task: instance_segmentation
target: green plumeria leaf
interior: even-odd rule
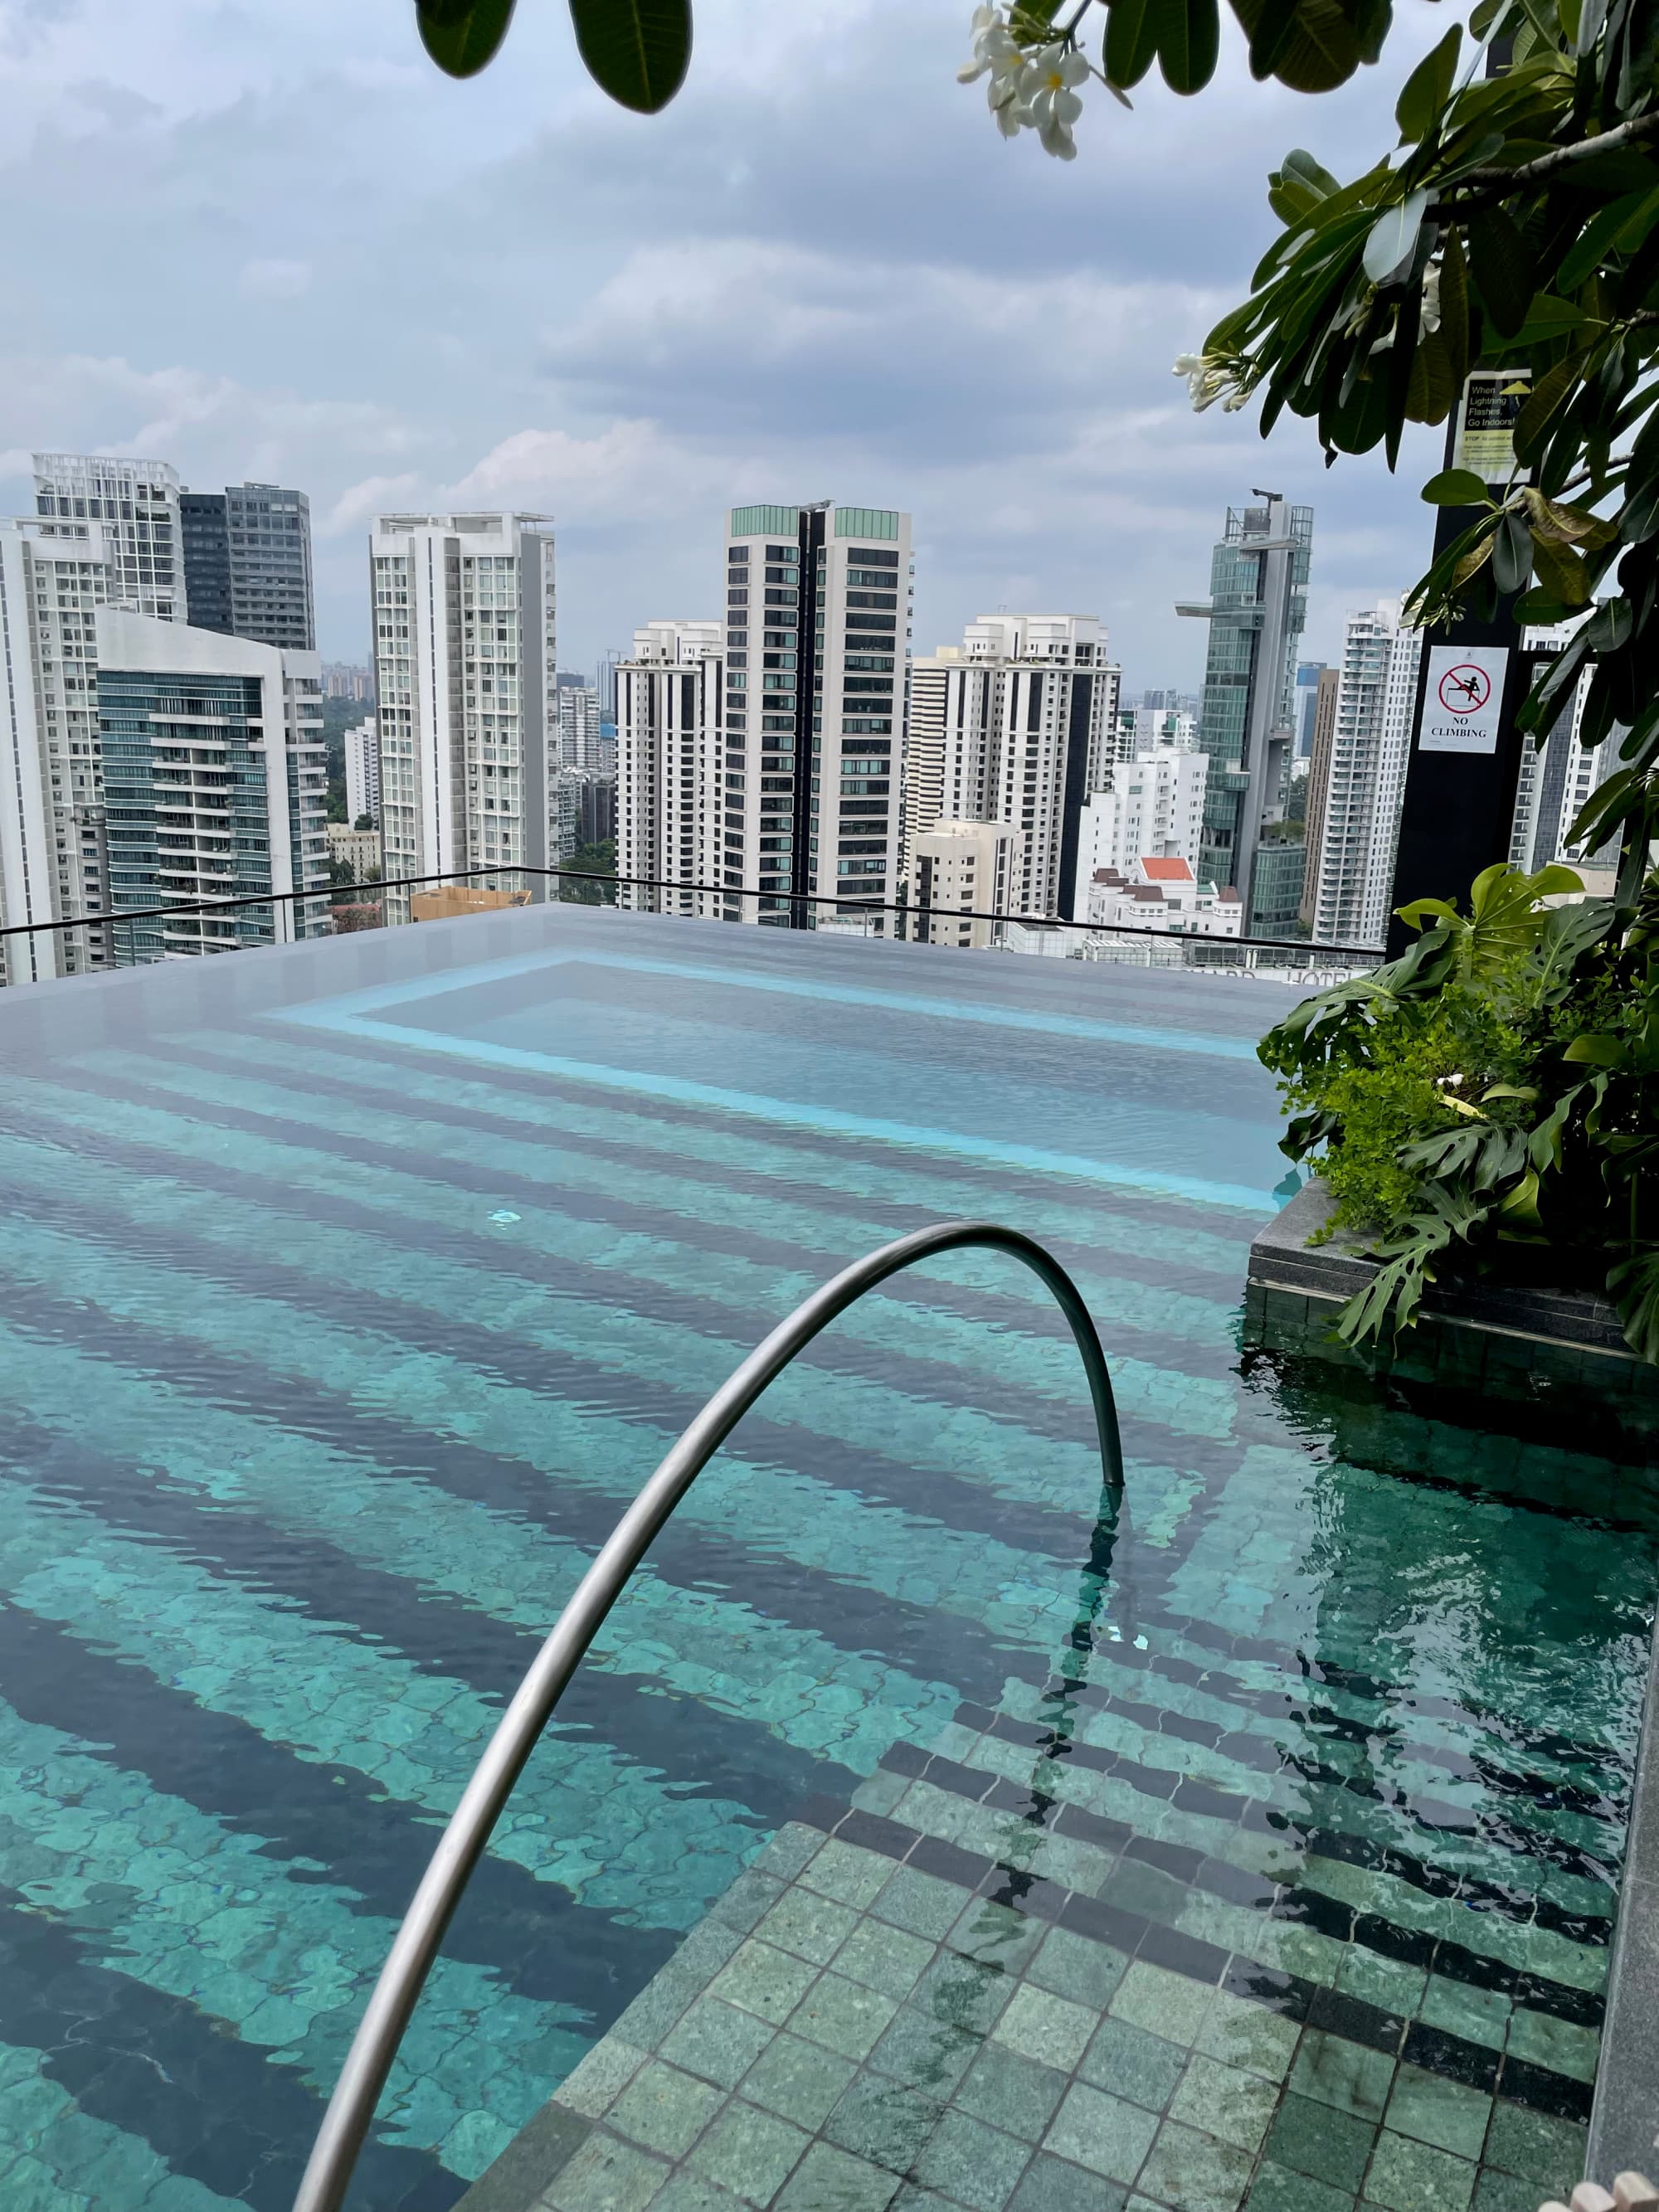
[[[1157,0],[1158,59],[1162,73],[1171,89],[1185,95],[1201,90],[1213,75],[1218,54],[1219,24],[1217,0]]]
[[[448,75],[463,80],[481,71],[493,58],[504,39],[513,14],[514,0],[417,0],[417,25],[422,42],[432,60]]]
[[[1151,66],[1158,52],[1158,0],[1114,0],[1107,15],[1104,63],[1107,76],[1114,84],[1127,88],[1139,83]]]
[[[1401,204],[1384,210],[1368,235],[1363,257],[1364,270],[1373,283],[1381,285],[1402,270],[1415,252],[1423,217],[1431,198],[1426,189],[1420,189],[1409,195]]]
[[[689,65],[693,35],[690,0],[570,0],[570,9],[580,55],[594,81],[617,103],[641,114],[660,112],[678,91]]]
[[[1401,94],[1395,112],[1402,143],[1418,143],[1426,137],[1438,122],[1450,93],[1461,48],[1462,27],[1455,25],[1413,71]]]
[[[1513,337],[1528,320],[1537,280],[1533,258],[1513,219],[1499,206],[1479,208],[1469,218],[1468,228],[1473,272],[1482,301],[1501,336]]]
[[[1452,468],[1439,472],[1424,485],[1420,496],[1425,501],[1439,506],[1491,506],[1487,485],[1479,476],[1468,469]]]

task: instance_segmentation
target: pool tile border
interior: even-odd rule
[[[956,2205],[969,2212],[1097,2212],[1103,2207],[1206,2204],[1388,2204],[1432,2184],[1465,2202],[1483,2170],[1502,2196],[1520,2148],[1528,2187],[1569,2189],[1583,2155],[1584,2127],[1425,2071],[1396,2040],[1393,2051],[1343,2031],[1376,2024],[1346,2008],[1315,2019],[1316,1993],[1297,1977],[1255,1974],[1212,1945],[1177,1963],[1115,1945],[1128,1917],[882,1816],[820,1800],[805,1805],[526,2130],[461,2200],[460,2212],[581,2212],[741,2203],[788,2212]],[[910,1931],[933,1962],[915,1980],[908,1953],[890,1995],[846,1980],[836,1967],[768,1944],[769,1935],[816,1952],[842,1924],[842,1951],[866,1929]],[[684,2026],[719,1981],[750,2022],[734,2081],[729,2035],[702,2054]],[[644,2142],[637,2112],[646,2080],[673,2091],[671,2135]],[[740,1954],[792,1959],[786,2005],[777,1973],[731,1975]],[[842,1997],[871,2017],[857,2027]]]

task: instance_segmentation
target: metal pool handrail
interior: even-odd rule
[[[295,2212],[338,2212],[386,2078],[452,1916],[527,1759],[591,1641],[663,1525],[732,1429],[795,1355],[864,1292],[918,1260],[970,1245],[1001,1249],[1024,1261],[1052,1291],[1071,1327],[1087,1372],[1105,1479],[1115,1488],[1122,1482],[1121,1442],[1107,1364],[1088,1310],[1070,1276],[1043,1248],[1018,1231],[985,1222],[957,1221],[920,1229],[866,1255],[820,1287],[763,1340],[690,1424],[626,1511],[555,1624],[490,1739],[426,1869],[368,2003],[324,2118],[295,2199]]]

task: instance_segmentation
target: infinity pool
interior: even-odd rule
[[[1076,1353],[1036,1282],[990,1255],[954,1255],[867,1298],[781,1382],[694,1491],[611,1621],[523,1782],[410,2032],[353,2202],[431,2212],[455,2203],[802,1806],[872,1802],[958,1850],[996,1850],[975,1828],[1075,1637],[1080,1575],[1098,1585],[1094,1656],[1077,1693],[1069,1881],[1146,1930],[1142,1957],[1177,1982],[1237,1984],[1290,2026],[1276,2087],[1208,2178],[1164,2182],[1150,2156],[1135,2203],[1281,2212],[1450,2204],[1523,2212],[1575,2175],[1595,2059],[1656,1566],[1650,1530],[1507,1498],[1478,1438],[1414,1420],[1416,1480],[1344,1457],[1352,1403],[1239,1358],[1245,1248],[1283,1188],[1276,1102],[1253,1042],[1288,1000],[1272,985],[812,938],[556,907],[0,994],[0,2200],[10,2212],[285,2209],[370,1978],[501,1702],[614,1518],[676,1432],[769,1325],[839,1264],[908,1227],[968,1213],[1024,1227],[1073,1268],[1101,1324],[1124,1418],[1127,1498],[1107,1530]]]

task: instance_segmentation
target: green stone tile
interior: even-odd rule
[[[640,2145],[672,2160],[683,2157],[722,2102],[722,2091],[660,2060],[653,2059],[641,2069],[617,2098],[607,2115],[607,2124]]]
[[[1292,2174],[1288,2166],[1274,2166],[1271,2159],[1263,2159],[1245,2198],[1245,2212],[1354,2212],[1354,2201],[1346,2190],[1333,2190],[1308,2174]],[[1531,2205],[1528,2212],[1537,2212],[1537,2205]]]
[[[820,2142],[807,2153],[778,2200],[777,2212],[884,2212],[899,2186],[896,2175]]]
[[[1290,2085],[1297,2093],[1371,2122],[1382,2121],[1395,2071],[1395,2061],[1384,2054],[1327,2033],[1310,2030],[1303,2035],[1290,2075]]]
[[[1047,2153],[1039,2152],[1030,2163],[1011,2202],[1010,2212],[1124,2212],[1126,2192],[1121,2185]]]
[[[1498,2051],[1504,2048],[1511,2007],[1510,1999],[1500,1992],[1474,1988],[1431,1973],[1419,2010],[1422,2021]]]
[[[710,1996],[697,1999],[672,2030],[662,2046],[662,2056],[673,2064],[716,2083],[728,2090],[734,2088],[776,2033],[767,2021]]]
[[[712,1982],[708,1993],[779,2026],[788,2018],[816,1978],[811,1964],[752,1937],[747,1938]]]
[[[612,2033],[593,2046],[561,2085],[556,2100],[589,2119],[600,2117],[641,2066],[648,2054]]]
[[[1489,2166],[1479,2169],[1471,2212],[1539,2212],[1543,2185]],[[1566,2197],[1562,2191],[1552,2191],[1556,2201],[1565,2203]]]
[[[993,2032],[995,2040],[1038,2062],[1069,2072],[1077,2066],[1101,2020],[1098,2012],[1027,1983],[1017,1989],[996,2020]]]
[[[915,2002],[901,2008],[871,2054],[871,2063],[878,2069],[943,2100],[951,2097],[981,2045],[982,2038],[939,2019]]]
[[[948,2111],[932,2134],[915,2162],[917,2179],[975,2212],[1002,2212],[1031,2156],[1030,2143],[1000,2131],[963,2112]]]
[[[943,2115],[943,2105],[920,2089],[882,2073],[866,2069],[857,2076],[837,2103],[822,2132],[842,2149],[903,2175],[908,2171]]]
[[[1044,2149],[1112,2179],[1133,2184],[1152,2143],[1158,2124],[1156,2118],[1138,2106],[1082,2083],[1075,2083],[1068,2092],[1042,2145]]]
[[[1108,2017],[1090,2043],[1079,2069],[1080,2078],[1092,2086],[1110,2091],[1161,2115],[1167,2109],[1188,2061],[1188,2051],[1124,2021]]]
[[[774,2115],[737,2099],[729,2104],[691,2151],[687,2161],[692,2171],[755,2206],[768,2204],[810,2146],[810,2136]]]
[[[1252,2154],[1260,2148],[1277,2101],[1278,2089],[1269,2081],[1195,2054],[1170,2106],[1170,2117]]]
[[[853,1803],[857,1809],[884,1817],[890,1816],[908,1788],[910,1778],[890,1770],[879,1768],[861,1784],[853,1795]]]
[[[893,1870],[892,1860],[836,1838],[828,1838],[798,1878],[804,1886],[858,1911],[866,1911],[885,1886]]]
[[[820,1966],[827,1965],[859,1924],[858,1915],[847,1907],[805,1887],[793,1887],[784,1891],[754,1930],[759,1939]]]
[[[817,2130],[857,2070],[854,2061],[786,2031],[774,2035],[742,2083],[742,2093],[748,2100],[811,2131]]]
[[[1492,2100],[1489,2095],[1412,2066],[1401,2067],[1385,2116],[1385,2126],[1399,2133],[1473,2160],[1480,2157],[1492,2113]]]
[[[1374,2125],[1329,2106],[1291,2094],[1285,2094],[1268,2131],[1264,2148],[1267,2159],[1352,2196],[1361,2185],[1377,2131]]]
[[[1199,2033],[1212,1993],[1206,1988],[1171,1972],[1138,1960],[1129,1966],[1109,2005],[1110,2013],[1166,2039],[1191,2047]]]
[[[889,2212],[957,2212],[949,2201],[930,2190],[923,2189],[913,2181],[903,2185],[893,2200]]]
[[[1254,2163],[1252,2154],[1172,2120],[1164,2122],[1138,2181],[1140,2191],[1176,2212],[1238,2212]]]
[[[615,2137],[597,2131],[558,2175],[546,2200],[555,2212],[641,2212],[650,2203],[670,2169],[661,2160]]]
[[[1370,1950],[1357,1942],[1348,1945],[1335,1981],[1339,1990],[1408,2019],[1416,2015],[1426,1988],[1428,1978],[1425,1969],[1412,1966]]]
[[[961,2108],[998,2128],[1032,2142],[1039,2141],[1050,2122],[1066,2086],[1066,2075],[1006,2047],[991,2044],[980,2051],[957,2091],[954,2101]]]
[[[952,1948],[968,1957],[996,1966],[1011,1974],[1021,1972],[1047,1933],[1044,1923],[987,1899],[972,1899],[946,1939]]]
[[[1519,2007],[1511,2014],[1506,2049],[1510,2055],[1587,2084],[1595,2081],[1601,2040],[1595,2029]]]
[[[689,2170],[682,2168],[673,2173],[651,2203],[651,2212],[741,2212],[744,2201]]]
[[[1066,1929],[1051,1929],[1026,1972],[1026,1979],[1042,1988],[1097,2010],[1105,2010],[1129,1963],[1126,1956],[1114,1948],[1077,1936]]]
[[[900,1866],[894,1871],[870,1908],[874,1917],[915,1935],[941,1942],[969,1901],[969,1893],[958,1886],[908,1866]]]
[[[1484,2152],[1484,2162],[1536,2184],[1541,2198],[1553,2194],[1565,2202],[1583,2175],[1588,2130],[1583,2124],[1532,2111],[1501,2100],[1495,2101]]]
[[[1474,2164],[1431,2145],[1396,2134],[1385,2127],[1378,2137],[1364,2185],[1364,2203],[1386,2208],[1386,2212],[1468,2212],[1476,2171]]]
[[[784,1882],[750,1867],[710,1909],[709,1917],[745,1934],[749,1931],[785,1891]]]
[[[787,1882],[793,1880],[810,1862],[825,1840],[821,1832],[802,1823],[791,1822],[780,1828],[754,1862],[754,1869]]]
[[[813,1983],[788,2022],[792,2031],[849,2059],[863,2061],[891,2021],[898,2008],[891,1998],[827,1971]]]
[[[1111,1878],[1111,1902],[1116,1905],[1164,1924],[1171,1924],[1181,1912],[1190,1894],[1188,1886],[1175,1875],[1140,1860],[1125,1856],[1113,1869]]]
[[[1011,1979],[998,1969],[946,1949],[941,1952],[918,1984],[912,2002],[937,2019],[978,2035],[988,2034],[1009,2001]]]
[[[1207,2056],[1273,2081],[1282,2081],[1288,2071],[1302,2031],[1298,2023],[1224,1990],[1215,1991],[1197,2035],[1196,2047]]]
[[[1355,2212],[1353,2196],[1267,2160],[1260,2165],[1246,2202],[1246,2212]]]
[[[930,1940],[910,1934],[880,1921],[861,1917],[834,1957],[836,1972],[866,1986],[883,1990],[896,2000],[904,1999],[935,1956],[935,1946]]]

